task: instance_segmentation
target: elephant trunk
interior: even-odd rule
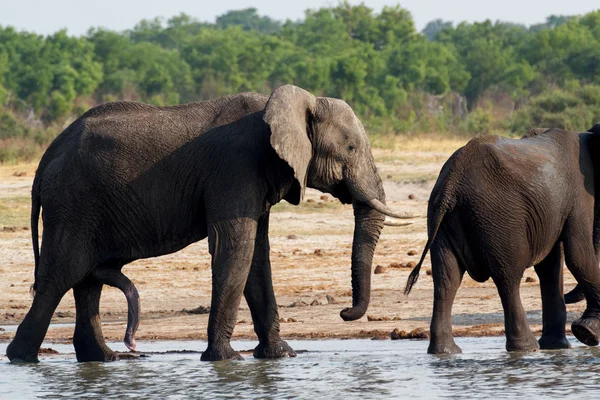
[[[359,319],[366,313],[370,300],[371,273],[373,256],[383,226],[385,215],[370,206],[366,200],[374,198],[381,204],[385,204],[385,195],[382,182],[378,174],[372,157],[363,171],[355,177],[348,177],[348,186],[353,196],[353,204],[355,220],[355,225],[352,250],[351,270],[352,280],[352,307],[342,310],[340,315],[345,322]]]
[[[362,203],[354,203],[355,226],[352,251],[352,307],[342,310],[340,315],[344,321],[351,321],[359,319],[366,313],[370,300],[371,273],[372,263],[374,252],[383,226],[384,216],[379,212]]]

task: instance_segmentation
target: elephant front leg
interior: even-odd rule
[[[295,357],[296,353],[287,343],[280,338],[280,331],[278,309],[273,289],[269,251],[268,227],[269,215],[268,213],[259,219],[254,255],[248,279],[244,290],[244,294],[251,312],[255,331],[259,340],[259,344],[254,350],[254,358],[272,358]]]
[[[565,330],[565,326],[567,318],[566,307],[563,295],[563,280],[562,253],[560,247],[560,243],[557,243],[547,257],[541,262],[534,267],[537,274],[540,280],[540,287],[542,300],[543,326],[542,335],[538,342],[541,349],[566,349],[571,347],[566,337]]]
[[[435,242],[431,250],[432,269],[432,273],[434,284],[434,302],[432,319],[430,329],[431,338],[427,353],[432,354],[457,354],[462,352],[460,348],[455,343],[453,337],[451,317],[451,312],[454,299],[461,282],[464,271],[458,264],[456,258],[449,249],[442,247]]]
[[[243,359],[239,353],[232,349],[230,341],[237,319],[238,310],[244,288],[248,277],[254,250],[257,225],[255,220],[248,218],[240,218],[212,223],[209,227],[209,247],[212,258],[212,296],[208,327],[208,347],[201,357],[201,361],[238,360]]]
[[[102,287],[102,283],[97,282],[93,278],[89,278],[74,287],[73,292],[75,300],[76,310],[76,323],[73,341],[76,353],[77,360],[80,362],[97,361],[113,361],[118,359],[117,354],[107,346],[102,332],[99,311],[99,306]]]

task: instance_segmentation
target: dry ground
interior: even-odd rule
[[[384,266],[386,272],[372,276],[372,301],[366,316],[355,322],[343,322],[339,316],[340,309],[351,305],[350,261],[353,221],[352,208],[310,189],[306,201],[296,208],[286,203],[277,206],[272,214],[270,231],[274,286],[280,310],[282,336],[286,338],[348,337],[387,337],[394,328],[409,331],[418,328],[428,328],[432,306],[432,278],[425,273],[430,266],[428,257],[418,283],[408,298],[401,293],[411,268],[396,268],[389,265],[417,262],[426,240],[426,219],[420,217],[413,226],[399,228],[385,227],[374,257],[374,266]],[[205,339],[208,314],[189,314],[185,311],[210,304],[210,261],[205,240],[172,255],[134,262],[123,269],[136,285],[141,296],[142,319],[137,336],[139,340],[162,339]],[[29,229],[29,193],[36,165],[0,166],[0,326],[20,323],[31,303],[29,291],[33,276],[33,261]],[[428,197],[441,166],[461,141],[414,141],[387,143],[388,150],[373,150],[384,182],[389,204],[396,209],[425,215]],[[500,300],[491,280],[481,285],[466,276],[455,300],[453,322],[456,335],[497,335],[503,333],[503,318]],[[125,298],[118,290],[105,286],[101,304],[104,335],[111,340],[120,340],[124,333],[127,313]],[[522,299],[534,331],[540,331],[541,305],[538,282],[533,269],[527,269],[522,284]],[[238,338],[255,338],[247,304],[242,301],[234,336]],[[70,323],[74,321],[74,301],[69,292],[58,307],[53,323]],[[48,341],[69,341],[73,332],[73,326],[52,327],[47,336]],[[584,304],[569,306],[570,321],[583,310]],[[565,271],[565,289],[574,287],[574,279]],[[7,329],[0,332],[0,340],[10,340],[14,333]]]

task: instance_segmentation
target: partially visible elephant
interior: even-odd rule
[[[579,302],[585,299],[584,291],[581,285],[577,285],[577,286],[567,293],[565,293],[564,298],[566,304],[571,304]],[[594,246],[597,259],[600,260],[600,229],[595,229],[593,238],[594,242]],[[522,137],[524,138],[529,137],[544,133],[550,130],[549,128],[532,128]],[[590,129],[590,132],[600,128],[594,127]],[[600,202],[597,206],[600,206]]]
[[[405,290],[407,295],[416,282],[426,253],[431,249],[432,272],[434,284],[434,300],[429,353],[461,353],[452,336],[451,311],[455,295],[465,271],[476,281],[483,282],[491,277],[496,285],[504,308],[507,351],[527,351],[570,347],[565,335],[566,311],[562,288],[561,247],[562,242],[566,264],[583,290],[588,306],[582,317],[572,323],[573,334],[586,345],[597,345],[600,337],[600,271],[596,260],[594,244],[599,222],[595,216],[596,192],[599,188],[600,125],[585,133],[576,133],[553,129],[518,140],[499,137],[484,137],[474,139],[453,154],[443,167],[430,197],[428,208],[428,239],[421,259],[410,275]],[[533,265],[540,279],[543,314],[543,331],[539,343],[529,328],[519,295],[519,285],[525,269]]]
[[[275,90],[270,96],[246,93],[204,102],[165,107],[129,102],[108,103],[91,109],[65,129],[49,147],[40,162],[32,188],[32,231],[37,233],[37,219],[42,205],[44,226],[41,253],[38,258],[38,240],[34,236],[35,270],[35,295],[32,306],[7,349],[9,360],[35,361],[53,312],[66,292],[73,287],[76,307],[75,349],[78,361],[102,361],[115,359],[115,353],[107,347],[103,338],[98,310],[102,283],[94,277],[94,270],[118,271],[130,261],[172,253],[207,237],[212,261],[212,297],[208,328],[208,347],[201,360],[241,359],[240,355],[230,347],[230,342],[242,293],[248,302],[259,343],[253,352],[256,358],[295,356],[295,352],[280,338],[278,311],[272,286],[268,234],[269,212],[273,205],[284,199],[293,204],[299,204],[307,186],[331,194],[343,203],[353,203],[355,222],[351,265],[352,287],[352,307],[342,310],[341,317],[348,321],[363,317],[369,304],[372,257],[383,225],[384,216],[404,217],[385,206],[385,195],[363,126],[350,107],[342,100],[315,96],[298,87],[287,85]]]

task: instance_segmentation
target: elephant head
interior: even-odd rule
[[[287,85],[274,90],[265,107],[264,120],[270,127],[271,133],[270,142],[279,157],[288,163],[294,173],[294,182],[285,199],[293,204],[299,204],[307,186],[331,194],[345,204],[354,204],[355,225],[352,252],[352,307],[342,310],[341,316],[345,321],[355,320],[363,316],[369,305],[372,257],[384,222],[384,215],[401,218],[406,216],[395,213],[385,205],[385,193],[372,155],[368,138],[363,126],[348,104],[341,100],[315,96],[296,86]]]

